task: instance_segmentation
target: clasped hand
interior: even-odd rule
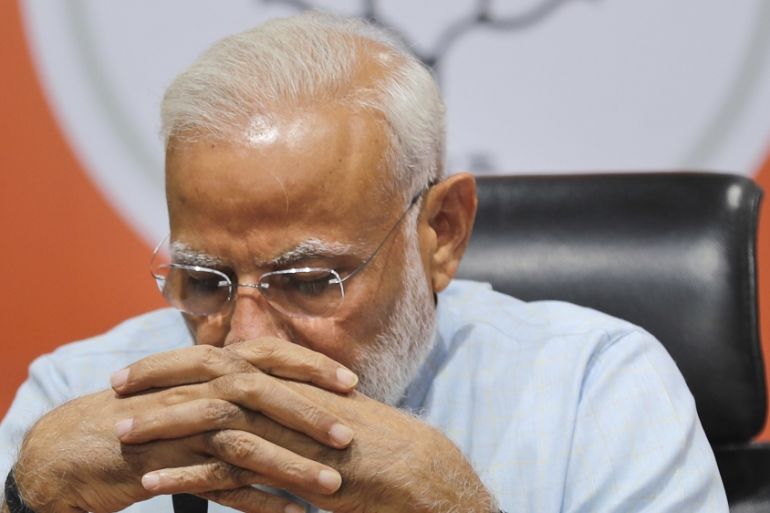
[[[445,501],[454,484],[436,482],[436,465],[455,467],[453,475],[467,482],[476,476],[451,442],[420,421],[354,391],[356,376],[338,363],[321,354],[283,340],[268,338],[234,344],[223,348],[196,346],[148,357],[113,375],[111,390],[80,398],[53,411],[36,425],[25,440],[18,467],[25,496],[42,511],[116,511],[157,494],[192,493],[246,512],[291,512],[291,501],[252,487],[257,484],[284,489],[323,508],[338,512],[422,510],[418,506],[437,493]],[[54,448],[60,458],[48,458]]]
[[[207,460],[146,473],[141,480],[143,487],[151,493],[194,493],[246,511],[283,511],[288,504],[286,500],[253,488],[254,483],[290,490],[299,495],[331,494],[339,489],[342,478],[336,469],[312,459],[324,447],[342,450],[350,444],[354,433],[339,417],[308,394],[310,387],[292,386],[297,382],[307,382],[339,394],[350,392],[357,382],[356,375],[322,354],[278,339],[265,338],[221,348],[198,346],[148,357],[115,374],[112,380],[113,389],[125,399],[163,388],[161,404],[138,412],[115,423],[115,430],[126,451],[142,451],[142,445],[163,440],[189,440],[195,447],[195,452],[207,456]]]

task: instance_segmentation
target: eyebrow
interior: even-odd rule
[[[186,243],[177,241],[170,244],[170,253],[173,262],[189,265],[196,265],[206,267],[221,267],[223,263],[221,259],[193,249]]]
[[[255,259],[254,263],[257,267],[282,266],[293,264],[305,259],[314,258],[341,256],[351,254],[354,249],[353,245],[336,242],[329,242],[313,238],[303,241],[274,258],[265,261]],[[224,261],[207,253],[193,249],[186,243],[177,241],[170,244],[170,251],[173,261],[181,264],[215,268],[224,266]]]
[[[312,238],[301,242],[278,256],[266,262],[257,262],[258,265],[277,266],[282,266],[292,264],[308,258],[330,257],[350,254],[354,250],[353,245],[336,242],[331,242],[323,241],[319,239]]]

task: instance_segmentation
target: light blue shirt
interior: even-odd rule
[[[402,405],[445,433],[461,449],[507,513],[700,512],[728,512],[728,506],[715,460],[697,416],[694,401],[672,359],[652,336],[636,326],[589,309],[554,301],[526,303],[492,291],[488,285],[456,280],[439,296],[437,342],[416,380],[410,386]],[[149,354],[193,344],[178,313],[167,308],[128,321],[105,334],[86,341],[67,345],[36,360],[0,428],[0,476],[7,474],[24,433],[41,414],[66,400],[108,388],[110,374]],[[123,510],[134,513],[172,512],[170,497],[158,497]],[[210,503],[210,511],[231,511]]]

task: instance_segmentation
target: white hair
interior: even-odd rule
[[[415,209],[406,218],[403,231],[405,237],[403,291],[395,303],[395,307],[370,346],[365,346],[360,357],[352,366],[360,380],[357,390],[374,399],[395,406],[402,397],[408,386],[418,373],[435,343],[435,332],[436,314],[433,297],[422,262],[416,228],[419,215],[419,211]]]
[[[223,39],[207,50],[167,88],[161,107],[162,133],[166,146],[171,141],[204,138],[229,139],[243,137],[254,119],[268,118],[278,109],[309,107],[314,103],[329,102],[377,112],[384,118],[390,145],[384,166],[392,171],[393,186],[407,198],[433,180],[440,179],[444,172],[445,108],[438,88],[430,72],[397,37],[386,30],[361,20],[308,11],[297,16],[273,20],[253,29]]]

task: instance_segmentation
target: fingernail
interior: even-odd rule
[[[146,490],[150,491],[154,491],[158,489],[160,485],[160,475],[157,473],[148,473],[143,476],[141,480],[142,485]]]
[[[346,446],[352,441],[354,434],[352,430],[348,427],[340,423],[336,423],[332,425],[329,431],[330,437],[337,443],[342,446]]]
[[[305,513],[305,508],[300,506],[296,504],[290,504],[285,507],[284,512],[287,513]]]
[[[123,369],[114,373],[113,373],[110,379],[111,385],[114,388],[119,388],[125,385],[128,381],[129,369]]]
[[[115,431],[118,437],[121,438],[132,430],[134,422],[133,417],[128,419],[124,419],[119,421],[115,424]]]
[[[347,388],[351,388],[355,386],[358,382],[358,378],[356,374],[349,370],[344,368],[338,368],[336,372],[337,378],[339,383],[343,386]]]
[[[320,471],[318,477],[318,481],[321,485],[324,488],[331,492],[336,491],[341,485],[342,478],[339,473],[331,470],[324,469]]]

